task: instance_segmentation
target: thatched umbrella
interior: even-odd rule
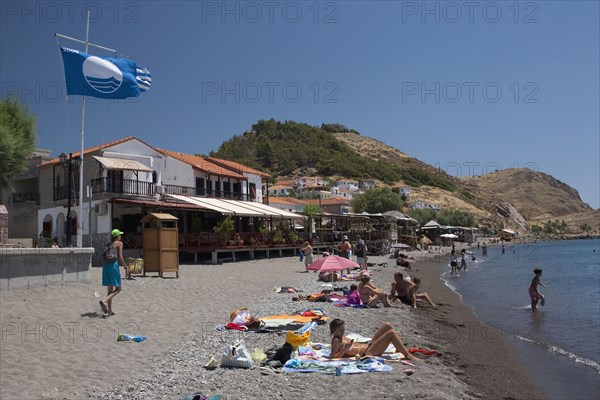
[[[426,236],[424,235],[418,240],[419,244],[424,245],[431,245],[433,242]]]

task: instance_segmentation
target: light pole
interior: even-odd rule
[[[71,246],[71,227],[72,223],[71,208],[71,200],[73,196],[72,178],[72,174],[73,164],[77,168],[82,160],[78,157],[73,158],[70,152],[68,158],[63,152],[59,156],[60,161],[63,167],[67,169],[67,178],[68,182],[67,195],[68,196],[67,207],[66,246],[69,247]]]

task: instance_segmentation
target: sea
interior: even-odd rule
[[[467,269],[452,277],[449,270],[442,273],[442,278],[450,288],[460,295],[463,303],[471,307],[481,321],[496,329],[499,336],[503,336],[518,352],[524,364],[547,398],[553,400],[600,399],[600,238],[577,240],[549,241],[504,244],[504,252],[500,246],[488,246],[486,258],[481,248],[471,250],[476,260],[467,262]],[[541,293],[545,295],[545,305],[532,312],[528,289],[534,276],[533,270],[538,267],[543,270],[541,280],[548,288],[538,287]]]

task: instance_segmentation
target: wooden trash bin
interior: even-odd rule
[[[144,258],[143,271],[144,277],[147,272],[157,272],[161,278],[164,272],[175,272],[178,279],[179,263],[178,236],[177,217],[166,213],[151,213],[142,219],[143,249]]]

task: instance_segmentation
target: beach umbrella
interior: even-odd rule
[[[315,270],[327,272],[332,271],[340,271],[346,269],[354,268],[358,267],[358,264],[346,258],[335,255],[324,257],[314,262],[307,267],[308,270]]]

